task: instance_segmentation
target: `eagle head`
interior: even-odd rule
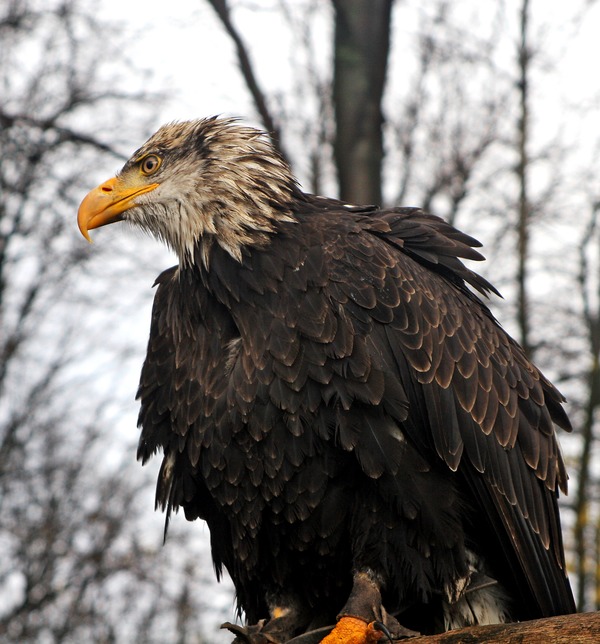
[[[265,133],[242,125],[235,119],[213,117],[194,121],[171,123],[160,128],[125,164],[119,173],[90,192],[81,203],[78,214],[80,232],[90,241],[89,230],[122,220],[142,229],[167,243],[177,254],[181,264],[191,263],[199,250],[203,262],[208,265],[210,248],[215,241],[240,262],[244,246],[265,244],[278,221],[293,221],[292,204],[299,191],[288,165],[275,149]]]

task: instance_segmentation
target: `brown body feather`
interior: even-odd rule
[[[368,605],[364,620],[384,619],[381,611],[368,608],[379,601],[405,625],[425,633],[472,623],[537,618],[575,610],[565,571],[557,498],[567,479],[554,428],[570,429],[560,395],[498,324],[479,297],[495,289],[461,261],[482,259],[475,240],[422,210],[362,207],[301,193],[287,166],[262,134],[231,121],[216,118],[165,126],[134,154],[117,177],[101,185],[83,201],[77,220],[86,238],[90,229],[124,219],[166,241],[179,256],[179,265],[158,277],[148,351],[139,386],[141,434],[138,455],[144,462],[159,450],[165,452],[157,487],[157,504],[168,512],[183,508],[187,517],[207,520],[217,574],[227,567],[235,585],[239,606],[250,622],[287,614],[270,632],[282,639],[334,621],[339,612],[351,613]]]
[[[557,391],[528,360],[465,283],[485,293],[493,288],[461,263],[459,257],[479,258],[472,239],[419,210],[386,211],[349,209],[337,202],[307,197],[297,206],[296,223],[281,223],[267,246],[245,251],[241,263],[215,245],[207,272],[203,262],[169,271],[159,278],[150,343],[140,387],[142,433],[139,454],[144,461],[160,447],[174,464],[159,479],[156,501],[164,508],[184,507],[187,517],[208,520],[217,570],[225,564],[234,579],[240,604],[252,622],[266,616],[268,595],[290,594],[314,611],[323,611],[321,622],[334,619],[349,591],[352,569],[368,567],[385,579],[384,605],[421,632],[433,628],[414,616],[435,603],[469,574],[467,548],[486,560],[486,573],[498,579],[511,598],[512,618],[524,619],[574,610],[564,567],[556,493],[567,484],[553,425],[570,428]]]

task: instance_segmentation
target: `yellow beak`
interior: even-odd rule
[[[98,186],[88,193],[81,203],[78,212],[78,226],[83,236],[91,242],[88,231],[123,219],[122,213],[136,205],[134,201],[135,197],[155,189],[159,184],[130,185],[118,177],[114,177]]]

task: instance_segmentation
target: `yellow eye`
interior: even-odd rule
[[[139,166],[141,171],[144,175],[151,175],[155,173],[161,165],[162,159],[156,155],[149,155],[143,159],[139,162]]]

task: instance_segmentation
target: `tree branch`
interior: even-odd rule
[[[419,637],[410,640],[410,644],[475,644],[479,643],[494,644],[515,644],[525,642],[534,643],[551,642],[555,644],[570,644],[574,642],[578,644],[591,644],[599,641],[600,635],[600,613],[586,613],[548,618],[517,623],[470,627],[433,636]]]
[[[561,616],[518,623],[478,626],[446,632],[442,634],[395,640],[393,642],[412,644],[518,644],[525,642],[536,644],[548,642],[555,644],[592,644],[600,641],[600,613],[581,614]],[[318,644],[328,632],[330,628],[321,628],[288,640],[287,644]]]
[[[268,107],[266,98],[255,75],[246,46],[240,34],[232,22],[229,7],[226,0],[208,0],[218,16],[225,29],[235,44],[240,70],[265,128],[271,136],[274,144],[282,156],[286,157],[281,147],[281,133],[280,128]]]

